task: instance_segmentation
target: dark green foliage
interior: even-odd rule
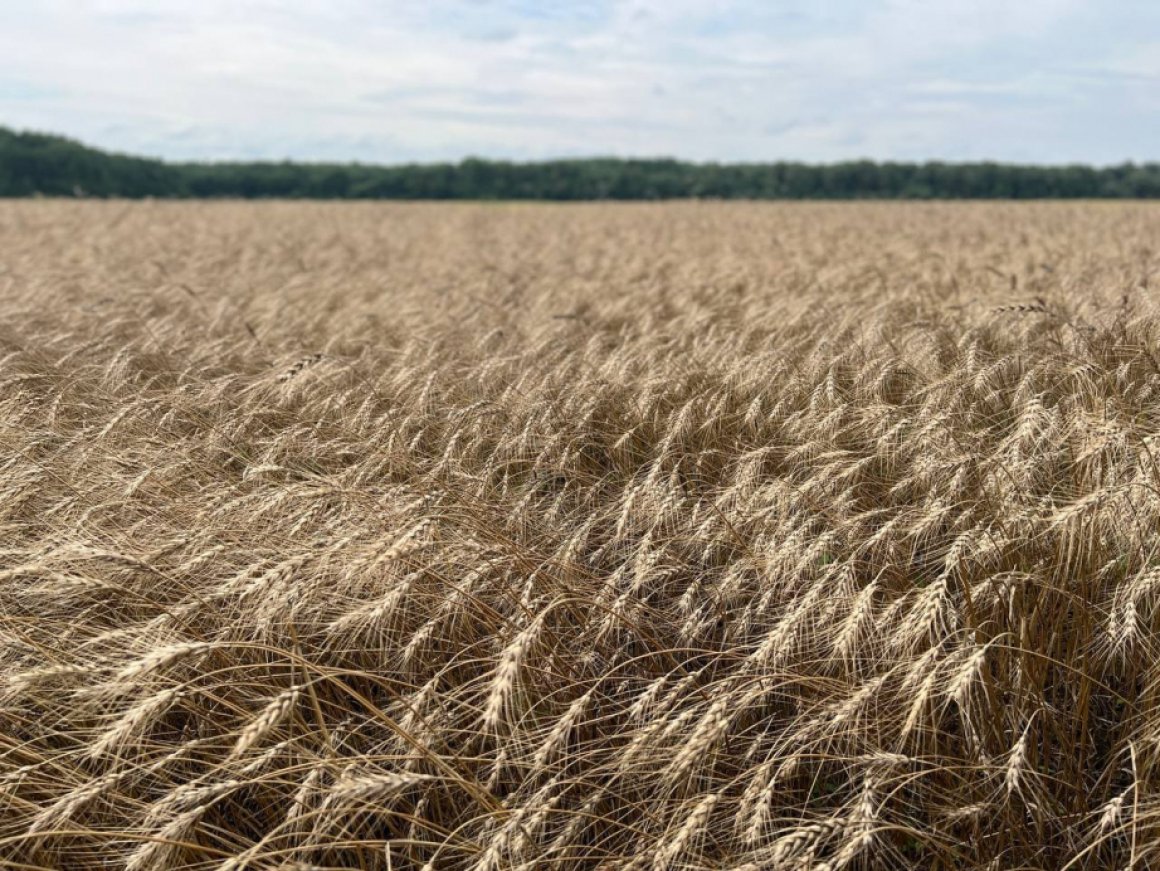
[[[690,163],[667,159],[627,159],[597,158],[518,163],[470,158],[457,163],[387,166],[277,162],[249,163],[174,163],[107,153],[58,136],[0,130],[0,196],[58,195],[347,199],[646,200],[677,198],[768,199],[880,199],[1160,197],[1160,163],[1095,168],[1087,166],[1029,166],[993,163],[879,163],[861,161],[824,165],[793,163],[745,164]]]

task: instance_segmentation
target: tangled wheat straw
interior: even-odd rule
[[[365,869],[1141,869],[1160,864],[1160,382],[1157,206],[1119,204],[486,206],[21,202],[0,207],[0,862],[14,868]]]

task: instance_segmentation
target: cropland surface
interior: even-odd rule
[[[643,869],[1143,869],[1160,863],[1160,205],[1111,203],[495,205],[31,201],[0,203],[0,864],[15,869]]]

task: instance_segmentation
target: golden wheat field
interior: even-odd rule
[[[91,202],[0,203],[0,866],[16,869],[642,869],[1141,869],[1160,866],[1160,205],[1138,204],[811,204],[485,205]]]

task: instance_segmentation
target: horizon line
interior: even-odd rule
[[[775,165],[814,167],[818,168],[855,165],[894,166],[944,166],[959,167],[988,166],[1028,169],[1056,169],[1077,168],[1101,170],[1129,167],[1160,167],[1160,156],[1143,160],[1127,159],[1111,163],[1095,163],[1079,161],[1032,163],[992,158],[974,159],[954,159],[932,158],[905,160],[864,156],[842,160],[812,161],[807,159],[779,157],[762,160],[693,159],[664,154],[644,155],[591,154],[524,159],[468,153],[456,159],[418,159],[395,162],[358,160],[325,160],[289,157],[244,158],[227,157],[200,159],[177,159],[155,154],[115,150],[72,135],[43,129],[10,127],[0,123],[0,134],[6,132],[19,136],[35,136],[62,140],[108,156],[150,161],[172,166],[287,165],[340,167],[347,166],[390,168],[456,166],[472,163],[530,166],[590,162],[672,164],[696,167],[761,167]]]

